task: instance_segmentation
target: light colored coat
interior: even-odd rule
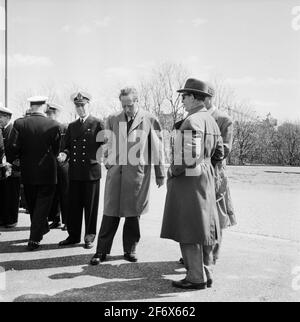
[[[106,166],[108,170],[106,181],[104,199],[104,209],[103,214],[107,216],[124,217],[134,217],[139,216],[147,212],[149,203],[149,191],[151,175],[151,160],[155,161],[155,174],[156,178],[162,178],[165,176],[161,127],[157,119],[149,113],[140,108],[127,135],[127,124],[124,111],[120,112],[109,117],[107,121],[106,129],[110,131],[111,135],[108,135],[106,149],[104,154]]]
[[[232,150],[233,132],[233,123],[231,118],[227,114],[223,112],[218,109],[214,109],[211,115],[215,120],[219,127],[223,141],[224,153],[224,158],[222,162],[218,162],[215,167],[216,173],[219,178],[219,187],[216,192],[217,194],[217,206],[220,224],[220,227],[223,229],[237,224],[232,201],[228,182],[228,178],[226,174],[226,159],[231,151]]]
[[[167,193],[161,235],[161,237],[174,240],[180,243],[208,245],[213,245],[219,236],[219,223],[217,215],[214,174],[214,170],[210,159],[222,160],[223,156],[223,147],[219,129],[214,119],[209,114],[205,108],[200,107],[189,114],[182,124],[179,132],[175,140],[174,159],[169,170],[171,176],[167,183]],[[192,155],[196,161],[193,166],[188,166],[189,162],[185,161],[182,165],[176,165],[174,161],[183,157],[186,160],[184,155]],[[188,131],[192,131],[192,138],[187,140]],[[182,154],[176,145],[180,145],[184,146]]]

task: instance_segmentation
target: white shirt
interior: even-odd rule
[[[89,114],[87,115],[83,118],[80,118],[80,122],[84,123],[87,119],[89,116]]]

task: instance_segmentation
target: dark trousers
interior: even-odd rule
[[[82,227],[83,211],[85,215],[85,242],[89,241],[92,242],[94,241],[96,234],[99,202],[100,186],[100,180],[92,181],[78,181],[70,180],[69,197],[69,212],[68,216],[67,225],[69,236],[73,241],[81,241],[81,231]]]
[[[0,220],[3,224],[8,225],[14,224],[18,222],[18,216],[20,196],[20,177],[9,177],[6,179],[0,181]]]
[[[57,171],[57,177],[58,181],[56,187],[52,205],[48,219],[50,221],[56,222],[60,222],[60,213],[61,215],[63,224],[67,224],[68,211],[69,207],[69,188],[68,167],[68,163],[63,165],[58,165]]]
[[[99,253],[106,254],[110,254],[113,241],[115,235],[119,225],[120,217],[114,217],[103,215],[101,226],[98,238],[97,251]],[[124,253],[135,253],[136,246],[140,239],[140,232],[139,217],[127,217],[124,224],[123,229],[123,247]]]
[[[47,220],[52,203],[55,190],[55,185],[32,185],[24,184],[24,191],[27,204],[31,219],[30,238],[31,241],[39,242],[43,239],[43,235],[49,232],[48,220]]]

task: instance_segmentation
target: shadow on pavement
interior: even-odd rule
[[[108,263],[102,264],[98,266],[84,266],[82,272],[76,273],[66,273],[56,274],[49,277],[51,279],[71,279],[82,276],[91,276],[103,279],[102,283],[93,286],[81,288],[75,288],[58,293],[53,296],[41,294],[29,294],[23,295],[15,299],[15,302],[78,302],[121,301],[134,300],[151,299],[169,296],[173,296],[170,293],[186,292],[183,290],[176,289],[171,286],[171,281],[163,277],[166,275],[183,274],[175,270],[182,267],[176,262],[147,262],[145,263],[126,263],[119,265],[112,265]],[[88,258],[84,254],[84,259]],[[118,282],[113,280],[118,278]],[[74,263],[69,264],[74,266]]]
[[[9,253],[18,253],[29,252],[27,248],[28,239],[25,239],[21,240],[14,240],[2,242],[0,242],[0,254]],[[40,248],[31,253],[38,252],[47,250],[62,249],[57,245],[59,244],[41,244]],[[72,245],[72,249],[74,247],[81,247],[84,245],[80,244]],[[25,243],[27,245],[17,245],[19,244],[23,244]]]

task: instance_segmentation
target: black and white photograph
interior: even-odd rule
[[[300,0],[185,0],[0,0],[0,302],[101,302],[99,317],[136,319],[141,318],[200,317],[197,305],[204,302],[300,302]]]

